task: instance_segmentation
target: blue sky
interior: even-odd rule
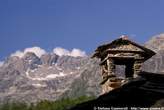
[[[85,51],[89,54],[93,52],[96,47],[104,42],[110,41],[119,37],[120,35],[125,34],[131,36],[130,38],[142,44],[153,36],[164,32],[164,0],[0,0],[0,60],[2,60],[9,55],[17,50],[21,50],[28,47],[38,46],[45,49],[45,50],[50,51],[56,47],[62,47],[70,50],[74,48],[78,48]]]

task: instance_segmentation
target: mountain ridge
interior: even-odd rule
[[[13,101],[17,100],[27,102],[27,103],[32,102],[37,102],[41,100],[57,100],[63,98],[73,97],[77,97],[85,95],[90,96],[94,96],[98,97],[101,93],[101,86],[99,85],[101,80],[101,71],[99,67],[99,59],[92,59],[88,56],[82,57],[75,57],[67,55],[60,56],[56,54],[52,53],[45,53],[39,57],[33,52],[27,52],[24,56],[20,57],[16,56],[11,56],[6,59],[3,64],[0,68],[0,102],[4,102]],[[163,46],[164,42],[164,34],[161,34],[154,37],[144,44],[146,47],[154,50],[157,54],[143,64],[143,70],[150,72],[164,72],[164,50]],[[119,66],[118,71],[120,75],[122,70]]]
[[[21,100],[27,102],[36,102],[38,101],[47,99],[48,100],[56,100],[60,98],[64,98],[66,96],[71,96],[71,92],[70,91],[73,86],[74,80],[76,80],[80,79],[81,75],[84,72],[88,71],[87,65],[89,66],[93,61],[88,57],[81,57],[63,56],[59,56],[55,54],[45,54],[40,57],[40,58],[34,54],[36,53],[28,52],[21,58],[16,56],[12,56],[6,59],[6,60],[3,65],[0,69],[1,80],[0,83],[1,94],[0,101],[3,102],[8,101]],[[100,93],[93,93],[96,91],[91,91],[90,95],[95,94],[93,95]],[[75,95],[78,97],[80,95],[84,95],[85,93],[82,94],[80,93]]]

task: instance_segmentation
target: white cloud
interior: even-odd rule
[[[53,53],[58,54],[56,55],[63,56],[70,55],[70,52],[69,51],[65,49],[60,47],[57,47],[53,49]]]
[[[24,53],[31,52],[35,53],[38,57],[40,57],[47,52],[43,49],[39,47],[33,47],[31,48],[26,48],[24,51]]]
[[[16,53],[11,54],[11,56],[16,56],[20,57],[20,58],[24,56],[24,52],[17,50],[19,51],[14,52]]]
[[[59,47],[53,49],[53,53],[54,53],[60,56],[71,56],[76,57],[80,56],[81,57],[85,57],[86,55],[85,51],[83,51],[79,49],[74,48],[72,51],[70,51],[66,49]]]
[[[78,56],[82,56],[80,57],[86,56],[86,55],[85,51],[83,51],[79,49],[74,48],[71,52],[71,56],[77,57]]]
[[[85,52],[86,51],[83,51],[79,49],[77,49],[75,48],[70,51],[66,49],[59,47],[57,47],[53,49],[53,53],[54,53],[60,56],[68,56],[79,57],[77,56],[83,57],[87,56]],[[35,53],[38,57],[40,57],[44,54],[46,54],[46,51],[43,49],[39,47],[35,47],[37,46],[33,47],[27,48],[22,51],[19,50],[12,54],[10,55],[13,56],[17,56],[21,58],[26,54],[26,53],[31,52]]]
[[[13,56],[17,56],[21,58],[22,57],[26,54],[26,53],[31,52],[35,53],[38,57],[40,57],[47,52],[43,49],[39,47],[30,47],[32,48],[27,48],[23,50],[25,51],[21,51],[19,50],[12,54],[10,55]]]
[[[0,67],[5,63],[2,61],[0,61]]]

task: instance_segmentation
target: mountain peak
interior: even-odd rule
[[[54,54],[45,54],[40,57],[42,58],[40,58],[43,64],[51,66],[52,65],[56,63],[59,57],[58,55]]]
[[[27,52],[23,57],[23,59],[28,60],[34,58],[38,58],[35,53],[31,52]]]
[[[4,62],[4,64],[8,64],[15,63],[19,60],[21,59],[17,56],[11,56],[7,58]]]
[[[149,41],[145,43],[145,46],[155,51],[156,52],[162,50],[164,50],[164,48],[161,47],[164,47],[164,42],[163,44],[164,40],[164,33],[161,33],[161,34],[153,36]]]

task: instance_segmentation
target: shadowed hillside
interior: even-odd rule
[[[158,74],[142,72],[138,78],[134,79],[133,79],[123,86],[99,97],[97,99],[80,104],[70,110],[83,110],[87,108],[87,109],[92,110],[95,106],[96,108],[101,107],[160,107],[164,106],[164,75],[160,74]]]

